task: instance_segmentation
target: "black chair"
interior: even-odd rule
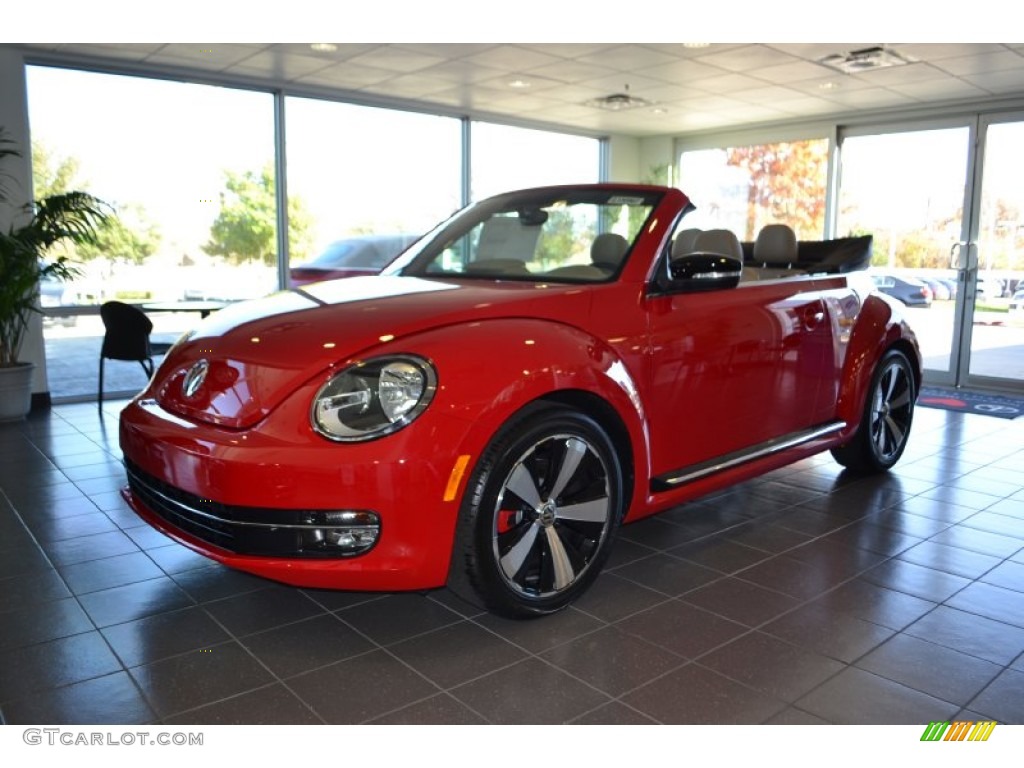
[[[98,405],[103,407],[104,359],[139,362],[148,377],[152,377],[155,368],[153,357],[165,354],[173,344],[160,342],[151,342],[149,337],[153,327],[151,320],[137,307],[117,301],[111,301],[103,304],[100,309],[101,318],[105,328],[105,333],[100,353],[99,366]]]

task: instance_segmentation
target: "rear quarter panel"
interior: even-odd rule
[[[845,363],[840,377],[837,404],[837,417],[848,424],[842,435],[844,439],[852,435],[859,425],[864,409],[866,396],[874,369],[887,350],[896,346],[908,355],[915,373],[916,382],[919,389],[922,376],[921,360],[916,337],[906,321],[902,309],[898,303],[878,293],[870,293],[865,298],[863,306],[852,331]]]

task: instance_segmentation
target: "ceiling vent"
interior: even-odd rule
[[[653,102],[642,98],[631,95],[627,84],[623,92],[611,94],[584,102],[584,106],[594,107],[610,111],[620,111],[642,107],[652,106]]]
[[[828,56],[819,60],[819,63],[847,74],[855,74],[868,71],[905,65],[911,63],[912,59],[887,48],[877,46]]]

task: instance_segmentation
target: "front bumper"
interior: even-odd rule
[[[377,542],[380,532],[380,520],[377,514],[368,510],[291,510],[232,506],[190,494],[154,477],[126,459],[125,464],[131,493],[167,525],[190,533],[197,538],[235,554],[263,555],[275,557],[310,558],[353,557],[367,553]]]
[[[456,459],[439,446],[460,444],[461,423],[425,415],[408,429],[379,440],[357,444],[336,444],[319,437],[309,427],[297,428],[290,407],[278,409],[252,430],[231,430],[186,421],[164,410],[154,400],[138,399],[122,412],[120,436],[129,482],[122,495],[146,522],[188,547],[225,565],[297,586],[360,590],[405,590],[438,587],[446,581],[460,494],[450,494],[449,482]],[[326,546],[314,531],[344,528],[371,545],[355,553]],[[359,530],[375,525],[376,531]]]

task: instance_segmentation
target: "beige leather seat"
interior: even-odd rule
[[[602,233],[596,236],[591,246],[591,261],[593,265],[609,272],[614,272],[618,270],[629,247],[628,241],[621,235],[614,233]]]
[[[786,224],[770,224],[764,226],[758,234],[753,247],[753,260],[756,264],[757,278],[763,280],[784,278],[804,273],[804,270],[794,267],[798,260],[798,246],[795,232]]]

